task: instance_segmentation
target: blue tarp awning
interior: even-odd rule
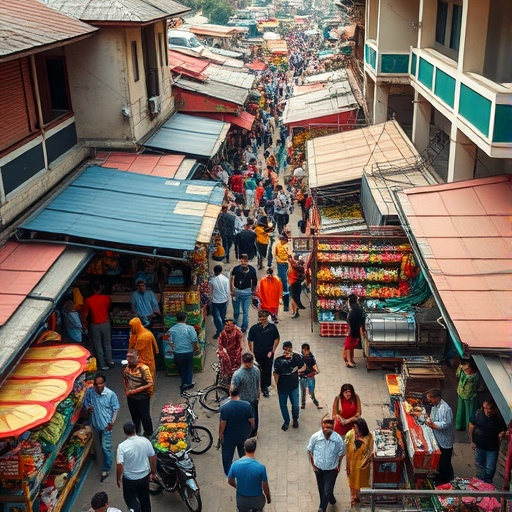
[[[88,168],[45,207],[37,211],[18,228],[18,238],[66,242],[76,245],[98,246],[131,252],[143,252],[157,256],[175,256],[174,252],[194,250],[196,242],[209,243],[222,202],[225,191],[214,182],[192,180],[177,180],[126,172],[115,169],[93,166]]]
[[[230,124],[221,121],[181,114],[178,113],[171,117],[144,145],[145,147],[177,153],[190,155],[200,158],[212,158],[219,150],[226,137]]]

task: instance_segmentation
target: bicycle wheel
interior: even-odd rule
[[[229,397],[229,392],[227,388],[220,386],[213,386],[203,395],[199,399],[201,405],[205,408],[213,412],[218,412],[223,401]]]
[[[211,432],[207,428],[202,426],[190,425],[189,430],[189,435],[188,439],[190,448],[190,452],[194,454],[202,454],[209,450],[213,443],[213,437]]]

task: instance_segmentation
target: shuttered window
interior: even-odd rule
[[[12,61],[0,63],[0,153],[36,131],[36,109],[30,75],[30,69],[28,59],[21,59]]]

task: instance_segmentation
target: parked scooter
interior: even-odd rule
[[[178,453],[168,452],[157,452],[157,469],[156,474],[150,482],[149,487],[150,494],[155,495],[160,495],[162,491],[173,492],[177,491],[188,507],[193,512],[201,512],[202,506],[199,487],[196,480],[196,472],[194,463],[189,454],[189,450],[185,450]]]

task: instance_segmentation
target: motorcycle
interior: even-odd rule
[[[180,496],[185,502],[188,508],[193,512],[201,512],[202,508],[202,504],[199,487],[196,480],[196,472],[194,463],[189,454],[189,450],[185,450],[178,453],[168,452],[157,452],[157,466],[156,474],[150,482],[149,487],[150,494],[155,495],[160,495],[163,491],[172,492],[178,492]]]

